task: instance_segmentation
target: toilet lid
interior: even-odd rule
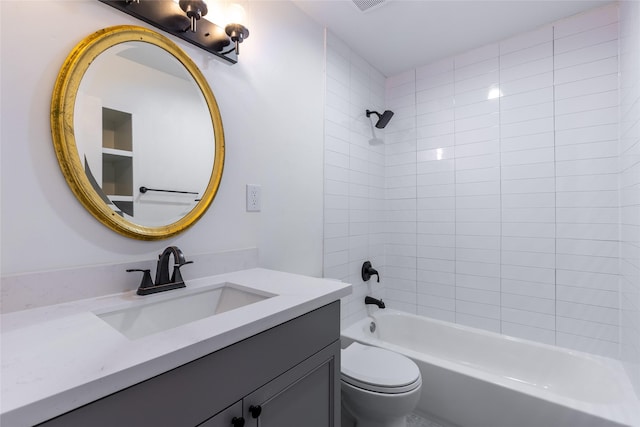
[[[413,361],[402,355],[391,351],[376,347],[363,345],[355,342],[341,352],[341,371],[343,380],[355,386],[374,391],[401,392],[411,390],[419,385],[420,375],[419,369]],[[390,389],[403,389],[394,391]]]

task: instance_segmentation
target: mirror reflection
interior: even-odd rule
[[[77,150],[87,178],[102,200],[119,215],[137,224],[150,227],[161,226],[178,221],[196,206],[206,189],[213,170],[215,154],[215,135],[207,102],[188,70],[172,55],[158,46],[143,42],[129,41],[108,48],[94,59],[79,83],[74,110],[74,125]]]

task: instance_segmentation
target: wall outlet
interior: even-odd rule
[[[246,184],[246,212],[259,212],[261,209],[261,188],[259,185],[251,184]]]

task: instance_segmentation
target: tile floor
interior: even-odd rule
[[[416,414],[412,414],[407,417],[407,427],[444,427],[442,425],[430,420],[424,418]]]

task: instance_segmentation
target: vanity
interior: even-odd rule
[[[0,424],[4,426],[201,426],[205,427],[232,426],[338,426],[340,416],[339,344],[340,322],[340,298],[350,293],[350,284],[257,268],[192,280],[184,288],[153,295],[137,296],[135,291],[10,313],[2,316],[2,394]],[[169,318],[183,316],[183,310],[172,302],[193,296],[200,300],[219,287],[232,291],[218,302],[225,306],[217,313],[175,326],[172,321],[158,329],[131,329],[131,324],[156,316],[150,307],[159,306]]]

